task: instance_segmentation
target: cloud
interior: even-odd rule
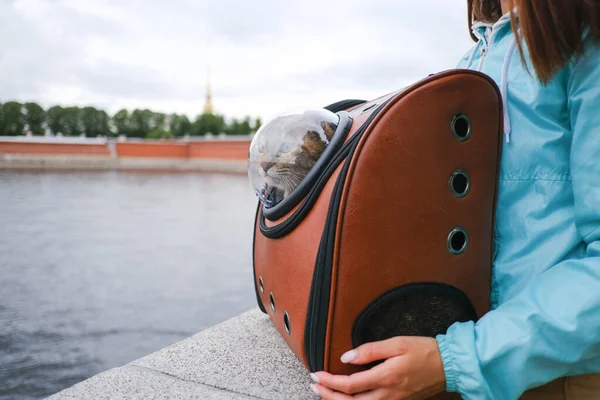
[[[202,110],[208,64],[216,111],[228,116],[271,115],[283,108],[299,105],[321,106],[342,98],[371,98],[398,89],[433,72],[453,67],[470,46],[466,22],[466,6],[464,0],[345,0],[305,0],[301,2],[273,0],[0,0],[0,100],[37,101],[47,107],[54,104],[94,105],[113,113],[122,108],[142,107],[164,112],[187,113],[191,118]]]

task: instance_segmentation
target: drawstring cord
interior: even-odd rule
[[[515,50],[517,44],[514,38],[508,49],[504,60],[501,79],[501,92],[503,104],[503,115],[504,133],[506,144],[510,142],[511,127],[511,123],[509,115],[508,104],[508,75],[510,63],[513,54]]]

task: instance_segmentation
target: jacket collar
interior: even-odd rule
[[[507,25],[510,25],[510,13],[504,13],[498,21],[494,22],[487,22],[479,21],[475,20],[472,25],[471,29],[476,38],[480,41],[486,41],[486,37],[489,41],[492,32],[498,31]],[[518,23],[518,14],[516,8],[513,11],[515,15]]]
[[[471,55],[467,64],[470,65],[479,47],[483,46],[487,50],[501,30],[506,30],[506,26],[510,31],[510,13],[505,13],[499,20],[494,23],[487,23],[479,21],[475,21],[472,26],[472,33],[478,38],[478,42],[472,51]],[[506,51],[502,67],[500,83],[499,87],[501,92],[503,104],[503,126],[504,134],[507,143],[510,142],[511,126],[509,111],[509,104],[507,100],[508,96],[508,74],[511,60],[516,47],[516,42],[514,37],[511,43]],[[479,70],[485,57],[481,56]],[[516,10],[512,11],[516,14]]]

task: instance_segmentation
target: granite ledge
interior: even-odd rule
[[[177,343],[121,367],[112,369],[85,380],[48,398],[49,400],[124,399],[138,400],[145,399],[205,399],[210,400],[243,399],[283,400],[296,399],[318,399],[309,388],[311,381],[307,370],[287,346],[266,315],[256,308]]]

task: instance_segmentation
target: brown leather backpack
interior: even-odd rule
[[[436,337],[457,321],[477,320],[489,310],[495,208],[502,133],[502,101],[496,83],[484,74],[467,70],[451,70],[430,76],[404,89],[368,102],[348,100],[325,107],[340,116],[340,123],[323,162],[315,168],[289,197],[272,209],[266,209],[259,203],[256,216],[253,250],[254,273],[257,301],[291,349],[310,371],[326,371],[336,374],[352,374],[366,367],[343,364],[339,359],[343,353],[364,343],[409,335]]]

